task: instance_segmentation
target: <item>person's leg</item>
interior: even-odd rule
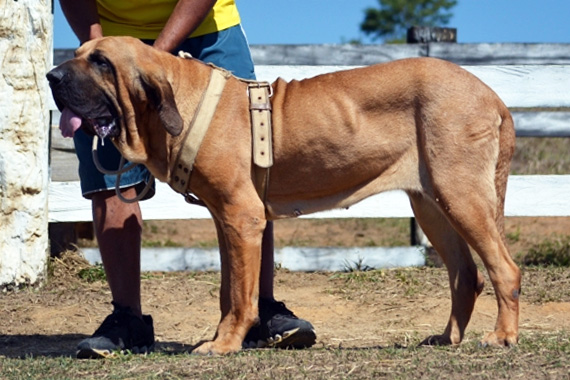
[[[92,200],[94,226],[104,268],[112,295],[113,302],[124,307],[129,307],[136,316],[142,318],[140,290],[140,255],[142,224],[142,216],[138,203],[124,204],[117,196],[114,190],[95,193]],[[135,189],[131,187],[122,192],[126,198],[133,198],[137,195]]]
[[[261,268],[259,286],[259,297],[265,299],[274,299],[274,245],[273,222],[269,220],[263,235],[262,246],[262,253]]]
[[[115,193],[116,176],[100,173],[95,166],[91,157],[91,138],[79,130],[74,138],[77,154],[80,162],[79,171],[83,195],[92,200],[93,220],[102,260],[112,295],[113,313],[109,315],[91,337],[80,342],[77,348],[77,358],[97,358],[112,355],[115,351],[128,349],[137,352],[146,352],[153,349],[154,335],[151,316],[142,316],[140,289],[140,256],[142,225],[142,216],[138,203],[127,204],[122,202]],[[148,172],[144,167],[138,166],[132,170],[122,175],[121,182],[122,194],[127,198],[134,198],[148,179]],[[120,157],[113,145],[109,143],[99,147],[99,159],[104,167],[109,170],[117,169]],[[149,195],[154,194],[154,188]]]

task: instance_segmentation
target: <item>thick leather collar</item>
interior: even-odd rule
[[[232,75],[228,72],[214,67],[211,74],[208,86],[203,95],[196,112],[188,128],[177,157],[172,164],[169,184],[175,191],[186,195],[189,191],[190,178],[196,156],[213,117],[227,80]]]

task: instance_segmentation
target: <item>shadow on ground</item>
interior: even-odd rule
[[[45,335],[35,334],[33,335],[0,335],[0,357],[13,358],[40,357],[75,357],[75,348],[80,341],[88,337],[88,335],[80,334],[65,334]],[[157,342],[154,352],[159,352],[167,354],[182,354],[190,352],[194,346],[184,344],[175,342]]]

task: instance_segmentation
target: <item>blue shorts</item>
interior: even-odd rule
[[[182,50],[189,53],[195,58],[211,63],[230,71],[236,76],[247,79],[255,79],[254,67],[248,43],[241,26],[237,25],[219,32],[188,39],[175,51]],[[79,162],[79,175],[83,197],[90,199],[93,194],[102,191],[114,190],[116,183],[116,176],[103,174],[94,165],[91,154],[92,137],[87,135],[80,129],[74,134],[74,143]],[[138,194],[143,190],[150,177],[149,171],[142,165],[137,165],[135,168],[121,175],[120,188],[136,187]],[[121,155],[111,142],[107,141],[103,147],[99,141],[98,155],[101,165],[108,170],[118,170]],[[151,198],[155,193],[154,188],[145,195],[145,199]],[[153,41],[144,41],[150,45]]]

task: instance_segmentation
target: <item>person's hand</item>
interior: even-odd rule
[[[196,30],[212,9],[217,0],[179,0],[160,34],[152,45],[159,50],[176,53],[175,49]]]

